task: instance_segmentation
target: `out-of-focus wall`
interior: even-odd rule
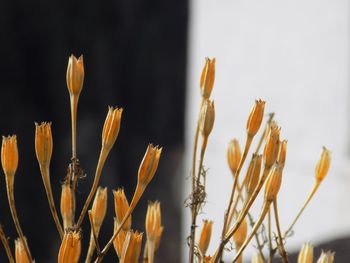
[[[189,173],[195,122],[198,115],[199,97],[199,79],[205,56],[216,57],[217,73],[212,97],[215,101],[216,113],[215,126],[210,138],[204,163],[209,170],[207,176],[208,201],[198,221],[200,226],[202,218],[215,220],[213,238],[208,254],[213,253],[221,232],[223,214],[229,198],[232,181],[226,161],[226,148],[230,139],[236,137],[244,144],[246,121],[255,98],[261,98],[267,101],[266,112],[276,112],[275,118],[282,128],[281,137],[288,140],[288,155],[279,200],[281,223],[283,230],[289,225],[309,193],[314,183],[314,167],[324,145],[332,150],[333,160],[329,175],[322,184],[316,195],[295,227],[295,235],[287,240],[287,250],[296,250],[305,242],[310,241],[314,244],[341,236],[350,235],[350,211],[348,207],[350,187],[349,150],[349,71],[349,2],[344,0],[334,1],[299,0],[295,1],[232,1],[191,0],[190,28],[188,93],[186,130],[187,154],[186,177]],[[189,210],[185,212],[183,234],[184,238],[188,235],[190,222]],[[186,196],[189,192],[190,181],[186,180]],[[256,216],[260,208],[258,204],[254,209]]]

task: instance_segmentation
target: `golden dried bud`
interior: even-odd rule
[[[253,155],[251,162],[250,162],[247,170],[246,179],[246,185],[245,183],[247,195],[249,198],[253,193],[255,189],[258,184],[260,177],[261,167],[262,159],[262,155],[258,155],[254,154]]]
[[[19,238],[15,240],[15,258],[17,263],[27,263],[31,262],[26,253],[24,244],[23,243],[20,238]]]
[[[51,123],[42,122],[40,125],[36,123],[35,124],[36,128],[35,135],[35,149],[38,162],[41,167],[45,167],[47,168],[49,167],[52,155],[53,143],[52,135],[51,130]]]
[[[213,221],[204,220],[203,223],[203,227],[201,232],[200,239],[198,243],[198,247],[202,255],[205,255],[207,250],[209,246],[212,233],[212,229]]]
[[[312,263],[313,261],[313,250],[314,250],[313,246],[309,243],[305,243],[302,247],[299,253],[298,259],[298,263]]]
[[[244,218],[236,232],[234,233],[233,238],[233,239],[235,243],[237,248],[240,248],[246,239],[247,235],[247,231],[248,227],[246,218]]]
[[[2,167],[4,172],[6,176],[6,178],[11,177],[13,180],[13,177],[17,169],[18,165],[18,152],[16,135],[12,135],[14,136],[9,136],[7,137],[3,136],[2,142],[1,157]]]
[[[280,148],[279,151],[276,162],[283,167],[284,167],[286,159],[287,147],[287,140],[283,140],[280,144]]]
[[[200,86],[201,94],[203,98],[208,99],[210,96],[213,88],[215,77],[215,65],[216,59],[214,58],[212,59],[206,58],[204,68],[203,68],[200,80]]]
[[[252,137],[255,136],[259,129],[261,125],[263,119],[264,113],[265,101],[264,101],[260,99],[255,101],[255,104],[249,116],[247,123],[247,130],[248,136]]]
[[[320,182],[324,179],[327,174],[329,170],[331,159],[331,152],[325,147],[323,147],[321,156],[316,166],[315,171],[316,180]]]
[[[163,149],[156,146],[155,147],[151,144],[149,144],[147,148],[146,152],[140,165],[138,172],[138,182],[142,187],[146,187],[152,179],[157,169],[162,150]]]
[[[163,231],[163,227],[161,224],[161,216],[160,203],[157,201],[153,203],[150,203],[148,206],[145,223],[146,234],[147,236],[147,240],[154,242],[159,245],[161,237]]]
[[[279,165],[275,165],[271,170],[266,181],[265,192],[264,199],[265,197],[265,202],[271,202],[276,198],[280,188],[282,180],[282,174],[283,168],[280,166]]]
[[[251,263],[264,263],[263,259],[262,258],[259,254],[254,254],[253,258],[252,259]]]
[[[67,69],[66,77],[67,85],[69,92],[71,96],[79,96],[83,86],[84,76],[84,69],[83,56],[81,55],[78,60],[73,54],[69,58]]]
[[[317,263],[332,263],[334,262],[334,258],[335,252],[327,251],[325,253],[323,250],[318,260],[317,259]]]
[[[121,259],[120,258],[120,263],[134,263],[139,262],[139,258],[141,250],[142,240],[142,233],[135,232],[133,231],[129,231],[125,239]]]
[[[208,99],[207,99],[202,106],[201,110],[200,119],[200,129],[203,137],[208,138],[213,128],[214,123],[215,119],[215,111],[214,102]]]
[[[98,232],[102,224],[106,214],[107,206],[107,187],[101,188],[103,187],[99,187],[97,190],[92,207],[92,214],[94,225],[94,229]]]
[[[75,201],[73,189],[71,187],[69,183],[64,183],[63,185],[62,183],[61,201],[60,208],[63,221],[64,229],[71,228],[73,225],[74,218],[75,212]]]
[[[129,209],[129,204],[124,192],[124,189],[118,189],[117,191],[113,191],[114,199],[115,211],[116,217],[116,221],[118,225],[121,224],[121,223],[124,218],[124,217]],[[132,221],[132,219],[131,214],[121,229],[126,230],[124,231],[130,230]]]
[[[114,248],[118,256],[119,260],[120,260],[122,255],[123,247],[128,231],[121,229],[117,236],[116,237],[113,242]],[[116,220],[114,222],[114,233],[118,228],[118,224]]]
[[[233,175],[235,175],[237,171],[241,158],[241,151],[239,143],[237,139],[234,139],[230,141],[227,151],[227,160],[231,171]]]
[[[115,142],[118,135],[120,129],[120,125],[123,109],[121,108],[117,108],[109,107],[108,113],[106,118],[105,121],[102,134],[102,146],[108,149],[112,148]]]
[[[265,167],[270,168],[274,163],[276,161],[279,150],[280,136],[280,128],[276,125],[272,125],[274,126],[271,126],[269,134],[264,148],[264,152],[263,154],[265,163]]]
[[[74,231],[70,231],[65,233],[59,250],[58,259],[58,263],[77,263],[79,260],[80,255],[81,251],[81,237],[80,232]]]

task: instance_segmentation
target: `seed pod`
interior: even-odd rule
[[[29,263],[30,261],[30,260],[27,255],[25,249],[24,245],[20,238],[19,238],[15,240],[15,258],[17,263]]]
[[[102,134],[102,147],[106,147],[105,148],[110,150],[113,146],[119,133],[121,120],[123,109],[121,108],[117,108],[109,107],[108,113],[106,118],[105,121]]]
[[[252,259],[251,263],[264,263],[263,259],[262,258],[259,254],[254,254],[253,258]]]
[[[120,260],[122,255],[123,247],[128,231],[121,229],[117,236],[116,237],[113,242],[114,248],[118,256],[119,260]],[[118,224],[116,220],[114,222],[114,233],[118,228]]]
[[[142,240],[142,233],[135,232],[130,230],[127,234],[124,244],[121,258],[120,263],[132,263],[139,262],[139,258],[141,250]]]
[[[208,99],[210,96],[213,88],[215,77],[215,62],[216,62],[215,58],[212,59],[206,58],[205,64],[203,69],[202,72],[200,80],[200,86],[201,94],[204,99]]]
[[[281,166],[275,165],[271,170],[266,181],[265,192],[264,199],[265,197],[265,202],[271,202],[276,198],[280,188],[282,179],[282,170],[283,170]]]
[[[277,158],[277,163],[283,167],[285,166],[286,157],[287,147],[287,140],[283,140],[280,144],[280,147],[279,152]]]
[[[84,76],[84,69],[83,56],[81,55],[78,60],[74,55],[71,55],[68,62],[66,78],[67,84],[68,89],[71,96],[79,96],[83,86]]]
[[[247,230],[248,226],[247,225],[247,221],[245,217],[244,219],[235,233],[234,232],[233,239],[235,243],[237,248],[241,247],[245,240],[246,240],[247,234]]]
[[[252,159],[248,167],[246,177],[246,185],[245,183],[247,195],[249,198],[253,193],[255,189],[258,184],[260,177],[261,166],[262,160],[262,155],[258,155],[254,154],[253,155]]]
[[[313,261],[313,250],[314,250],[313,246],[309,243],[305,243],[302,247],[299,253],[298,259],[298,263],[312,263]]]
[[[92,207],[91,212],[92,210],[92,214],[94,226],[95,231],[98,233],[105,217],[107,208],[107,187],[101,188],[103,187],[99,187],[96,193]]]
[[[138,172],[138,184],[143,185],[141,186],[146,187],[152,179],[157,169],[162,150],[163,149],[156,146],[155,147],[151,144],[149,144],[147,148],[146,152],[140,165]]]
[[[270,129],[269,135],[264,148],[264,153],[263,153],[265,165],[266,168],[270,168],[274,163],[276,160],[279,151],[279,147],[280,129],[277,125],[273,125]]]
[[[75,211],[75,200],[73,190],[69,184],[70,183],[65,183],[62,185],[61,200],[61,206],[60,204],[61,213],[63,221],[64,229],[67,229],[72,227],[73,226]]]
[[[317,181],[320,182],[324,179],[327,174],[329,170],[331,159],[331,152],[325,147],[323,147],[321,156],[316,166],[315,171],[315,176]]]
[[[6,180],[11,178],[13,181],[13,178],[18,166],[18,152],[16,135],[12,135],[14,136],[9,136],[7,137],[3,136],[2,140],[1,157],[2,167],[4,172],[6,176]]]
[[[198,243],[198,247],[202,255],[205,255],[207,250],[209,246],[212,233],[212,227],[213,223],[212,221],[204,220],[203,223],[203,227],[201,232],[200,239]]]
[[[255,101],[255,104],[249,116],[247,123],[247,133],[249,137],[251,137],[255,136],[259,129],[261,125],[264,114],[265,101],[264,101],[260,99]]]
[[[213,128],[214,123],[215,119],[215,111],[214,102],[208,99],[207,99],[202,106],[201,110],[200,119],[200,128],[202,135],[204,138],[208,138]]]
[[[52,155],[53,143],[52,135],[51,130],[51,123],[42,122],[40,125],[36,123],[35,124],[36,128],[35,135],[35,147],[36,155],[39,165],[43,168],[47,168],[49,167]]]
[[[63,238],[60,248],[58,256],[58,263],[76,263],[79,261],[81,250],[81,239],[80,232],[74,231],[70,231],[66,232]]]
[[[117,191],[113,191],[114,199],[115,210],[116,218],[116,222],[119,226],[120,225],[126,214],[129,209],[129,204],[124,192],[124,189],[118,189]],[[123,225],[122,229],[126,231],[129,230],[130,230],[132,221],[132,216],[130,215],[126,222]]]
[[[145,227],[146,231],[147,239],[148,242],[154,242],[155,246],[155,248],[158,248],[160,243],[161,236],[163,231],[163,227],[161,224],[161,216],[160,203],[157,201],[153,203],[150,203],[148,206],[145,223]]]
[[[237,171],[241,158],[241,152],[239,143],[237,139],[234,139],[230,141],[227,151],[227,159],[229,167],[233,175],[235,175]]]
[[[317,263],[332,263],[334,262],[334,258],[335,252],[327,251],[326,252],[322,251],[320,256],[318,260],[317,259]]]

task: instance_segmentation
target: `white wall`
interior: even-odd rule
[[[349,57],[349,2],[344,0],[333,1],[315,0],[273,1],[201,0],[191,0],[191,12],[189,52],[189,66],[186,137],[187,141],[187,162],[191,159],[191,155],[195,121],[198,113],[199,95],[199,79],[205,56],[217,58],[217,70],[215,86],[212,94],[216,108],[216,122],[211,136],[205,161],[206,167],[210,168],[207,179],[208,191],[208,202],[200,218],[209,218],[215,220],[213,238],[209,253],[217,246],[222,224],[222,217],[229,197],[232,180],[228,170],[225,157],[227,144],[232,137],[236,137],[243,143],[245,136],[245,126],[247,118],[255,98],[261,98],[267,101],[266,112],[276,111],[276,119],[282,127],[281,137],[288,139],[288,153],[283,182],[279,197],[282,229],[287,226],[303,203],[314,182],[314,166],[321,152],[321,146],[325,145],[333,151],[333,160],[330,173],[295,228],[295,235],[287,241],[287,249],[292,250],[299,248],[303,242],[310,241],[314,243],[344,235],[350,235],[350,210],[348,205],[350,189],[350,167],[348,163],[349,144]],[[185,222],[184,237],[188,235],[190,214],[185,213]],[[186,166],[186,177],[190,172],[189,161]],[[186,180],[186,194],[188,194],[190,181]]]

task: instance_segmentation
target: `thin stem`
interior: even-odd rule
[[[312,190],[303,206],[295,218],[290,226],[286,231],[284,234],[284,237],[285,239],[292,230],[295,224],[305,209],[306,207],[309,203],[316,192],[320,184],[319,180],[318,182],[317,180]]]
[[[14,223],[15,227],[19,237],[21,240],[24,246],[25,252],[30,262],[33,262],[28,245],[20,225],[16,209],[15,204],[14,194],[13,187],[13,181],[11,182],[7,181],[9,180],[13,180],[14,175],[12,176],[6,176],[6,183],[7,193],[10,209]],[[9,178],[7,177],[13,177],[11,178],[7,179]]]
[[[256,231],[255,234],[254,234],[257,245],[258,250],[260,255],[263,260],[263,262],[265,262],[265,258],[264,254],[262,250],[263,249],[263,245],[260,243],[259,234],[258,236],[258,231]],[[253,229],[254,225],[254,222],[252,217],[250,213],[248,211],[248,215],[247,213],[249,220],[250,225]]]
[[[10,263],[15,263],[11,250],[10,246],[9,245],[8,240],[4,232],[3,227],[0,223],[0,238],[5,249],[5,251]]]
[[[88,215],[91,227],[90,241],[87,256],[85,262],[86,263],[90,263],[94,252],[96,246],[97,255],[101,253],[101,250],[98,241],[99,230],[94,228],[94,221],[91,210],[89,210],[88,213]]]
[[[47,167],[41,167],[40,165],[40,169],[47,197],[51,213],[53,217],[55,224],[60,236],[61,240],[62,240],[64,233],[62,226],[59,219],[58,214],[56,209],[52,191],[51,187],[50,178],[49,168]]]
[[[77,111],[79,96],[73,95],[70,96],[71,112],[71,117],[72,135],[72,158],[76,158],[76,133],[77,115]]]
[[[272,121],[274,117],[275,113],[273,112],[269,114],[269,117],[266,123],[263,134],[261,136],[256,149],[255,152],[257,155],[259,152],[261,147],[264,140],[265,139],[268,128],[268,127]]]
[[[271,213],[269,208],[268,213],[268,237],[269,251],[269,255],[268,262],[271,263],[272,263],[272,261],[274,254],[272,244],[272,238],[271,221]]]
[[[282,236],[281,231],[280,225],[278,211],[277,200],[276,198],[273,202],[274,210],[276,225],[277,230],[279,239],[279,246],[282,259],[284,263],[288,263],[288,257],[285,249],[283,240],[284,240]]]
[[[109,153],[109,150],[104,147],[102,147],[99,158],[96,170],[95,176],[92,187],[85,203],[82,210],[77,223],[76,229],[79,229],[81,225],[89,206],[97,190],[99,183],[103,167]]]

